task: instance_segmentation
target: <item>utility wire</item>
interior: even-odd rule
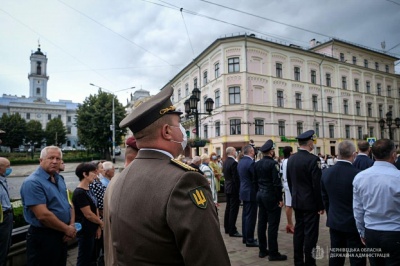
[[[193,47],[190,37],[187,27],[183,14],[182,10],[184,9],[182,8],[181,7],[180,12],[182,17],[183,23],[184,23],[187,35],[192,51],[193,58],[195,56]]]

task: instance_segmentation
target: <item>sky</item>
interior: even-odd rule
[[[385,50],[400,58],[400,0],[217,0],[49,0],[1,0],[0,8],[0,94],[24,95],[29,97],[29,84],[27,76],[30,70],[30,54],[37,50],[39,41],[42,50],[48,57],[47,73],[49,77],[47,98],[52,101],[63,99],[81,103],[91,94],[97,94],[97,88],[88,84],[92,83],[116,94],[120,102],[125,104],[131,93],[139,89],[149,90],[152,95],[157,93],[163,86],[213,42],[218,38],[246,33],[281,42],[308,47],[311,39],[323,42],[333,37],[376,49],[382,49],[381,42],[386,42]],[[396,73],[400,75],[400,62],[396,67]]]

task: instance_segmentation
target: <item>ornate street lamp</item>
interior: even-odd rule
[[[198,108],[198,103],[200,100],[201,95],[201,91],[197,88],[193,88],[192,94],[189,99],[184,102],[185,109],[185,113],[189,116],[193,115],[195,119],[195,123],[196,135],[198,139],[199,137],[199,115],[210,115],[213,110],[213,106],[214,102],[211,98],[206,99],[205,104],[206,109],[207,113],[199,113]],[[196,146],[196,155],[199,155],[199,148],[200,147]]]
[[[386,122],[382,117],[378,122],[382,131],[384,130],[385,124],[388,126],[389,132],[389,139],[391,140],[393,139],[392,132],[392,128],[393,120],[392,111],[388,111],[390,112],[386,113]],[[399,128],[400,126],[400,118],[395,118],[394,121],[397,128]],[[381,138],[383,138],[383,134],[382,132]]]

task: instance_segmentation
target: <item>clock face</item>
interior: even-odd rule
[[[41,114],[37,114],[37,118],[41,118]]]

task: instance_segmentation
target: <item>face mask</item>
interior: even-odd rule
[[[6,168],[6,170],[4,174],[4,177],[6,177],[10,175],[12,171],[12,168]]]
[[[212,159],[215,160],[218,158],[216,156],[212,156]]]
[[[184,127],[183,127],[180,123],[179,128],[181,132],[183,137],[183,141],[181,142],[176,141],[174,140],[170,140],[171,142],[180,143],[182,147],[183,151],[186,147],[187,143],[187,137],[186,132]],[[174,127],[176,126],[171,126]]]

